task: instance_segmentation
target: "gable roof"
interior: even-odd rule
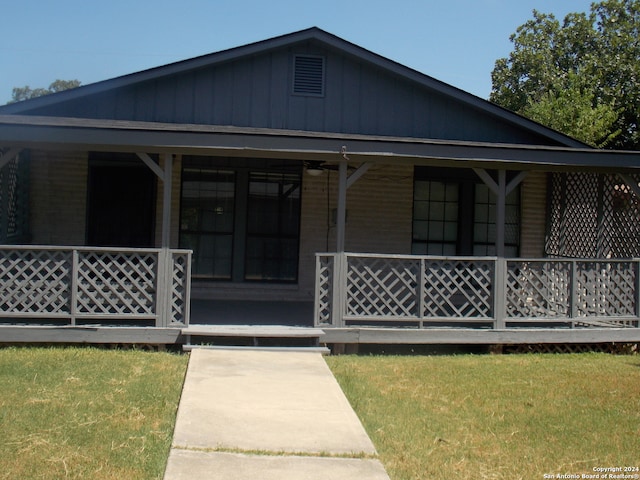
[[[250,44],[154,68],[91,84],[74,89],[0,107],[0,114],[23,114],[48,115],[65,117],[80,116],[66,113],[63,107],[70,102],[88,100],[111,91],[194,71],[265,54],[280,49],[311,42],[315,42],[329,49],[368,65],[376,67],[394,76],[416,84],[421,88],[450,100],[484,116],[488,116],[519,131],[543,139],[536,143],[582,148],[584,144],[572,138],[534,122],[485,100],[360,47],[316,27]]]

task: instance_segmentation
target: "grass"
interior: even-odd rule
[[[592,474],[594,467],[640,467],[640,356],[576,355],[445,356],[343,356],[326,359],[369,433],[392,480],[425,479],[541,479],[546,474]],[[0,479],[52,479],[73,478],[146,480],[162,478],[170,445],[178,402],[188,356],[140,351],[101,350],[92,348],[0,348]]]
[[[162,478],[170,446],[178,403],[188,357],[174,354],[138,351],[101,350],[92,348],[7,348],[0,351],[0,479],[56,479],[73,478],[145,480]]]
[[[599,354],[575,355],[443,356],[432,357],[356,356],[328,357],[327,361],[371,437],[392,480],[423,479],[543,479],[545,474],[594,474],[593,467],[640,467],[640,358],[636,356],[614,356]]]

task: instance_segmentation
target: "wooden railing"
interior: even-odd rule
[[[639,301],[640,289],[639,262],[635,260],[508,259],[492,257],[447,257],[337,253],[316,255],[315,325],[321,327],[344,327],[352,325],[399,326],[419,327],[465,325],[498,329],[526,326],[590,327],[639,327]]]
[[[53,321],[69,325],[106,324],[115,322],[128,325],[147,324],[158,327],[186,326],[189,322],[191,252],[186,250],[71,247],[1,246],[0,251],[0,319],[34,323]]]

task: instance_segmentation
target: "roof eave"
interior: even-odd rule
[[[221,155],[235,157],[258,157],[315,160],[334,163],[342,160],[342,151],[344,146],[351,161],[419,165],[441,165],[522,170],[577,170],[631,172],[640,172],[640,152],[633,152],[576,148],[434,140],[403,137],[388,137],[252,128],[134,122],[0,115],[0,146],[78,151],[110,151],[207,155]]]

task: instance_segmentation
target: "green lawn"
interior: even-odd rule
[[[0,479],[53,479],[76,478],[133,480],[138,479],[162,479],[172,436],[176,412],[187,363],[188,356],[154,352],[105,350],[89,348],[6,348],[0,351]]]
[[[430,356],[343,356],[326,358],[373,440],[392,480],[417,479],[543,479],[545,474],[591,474],[594,467],[640,467],[640,356],[578,355]],[[0,479],[58,479],[62,478],[121,479],[161,479],[169,450],[177,406],[188,359],[186,355],[137,351],[102,350],[93,348],[0,348]]]
[[[545,474],[593,474],[596,467],[640,467],[640,356],[581,355],[427,356],[402,357],[392,356],[349,356],[331,357],[326,359],[371,437],[392,480],[425,479],[543,479]]]

